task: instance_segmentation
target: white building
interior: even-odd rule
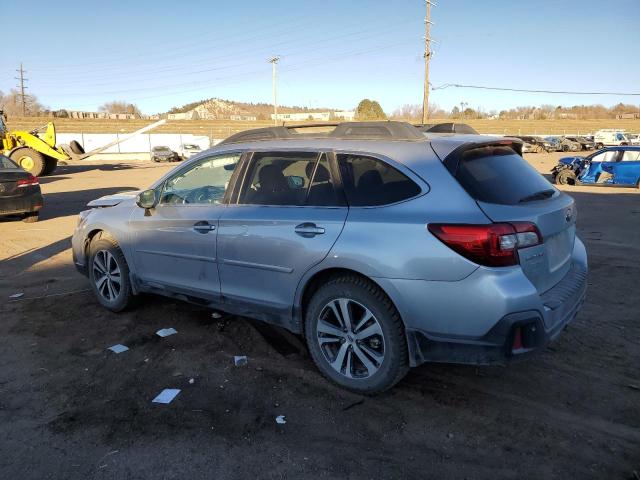
[[[329,121],[332,119],[337,119],[349,121],[353,121],[355,117],[355,111],[329,111],[327,112],[312,112],[290,113],[280,113],[276,116],[278,121],[292,121],[296,122],[309,121]],[[275,114],[271,114],[271,119],[275,121],[276,117]]]

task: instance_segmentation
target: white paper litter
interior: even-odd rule
[[[277,424],[286,424],[286,420],[284,415],[278,415],[275,420]]]
[[[10,299],[16,299],[21,297],[24,296],[24,293],[16,293],[9,296]]]
[[[126,351],[130,349],[126,346],[121,344],[117,344],[108,348],[108,349],[117,354],[118,354]]]
[[[161,337],[165,337],[178,333],[174,328],[163,328],[165,329],[158,330],[156,333],[157,335]]]
[[[191,378],[188,383],[190,384],[194,384],[195,381],[194,378]]]
[[[153,399],[152,403],[157,403],[168,404],[180,393],[181,389],[164,389],[160,394]]]
[[[247,357],[245,356],[234,356],[234,362],[235,366],[243,366],[247,364],[248,362]]]
[[[213,312],[211,315],[212,318],[214,319],[218,319],[222,318],[222,314],[221,314],[217,312]]]

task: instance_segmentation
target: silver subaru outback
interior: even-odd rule
[[[99,303],[113,311],[123,311],[140,292],[154,293],[269,322],[304,336],[316,367],[331,381],[356,392],[375,393],[392,387],[412,367],[428,361],[479,364],[505,363],[540,349],[556,337],[576,315],[586,296],[587,257],[584,245],[576,235],[576,207],[572,198],[556,189],[521,158],[521,141],[476,135],[423,133],[413,126],[402,122],[349,122],[318,134],[302,128],[278,127],[240,132],[176,168],[143,192],[107,196],[89,203],[90,209],[81,213],[72,239],[75,266],[87,275]]]

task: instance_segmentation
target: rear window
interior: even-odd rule
[[[0,169],[15,169],[19,168],[17,164],[16,164],[8,158],[2,155],[0,155]]]
[[[512,148],[501,146],[497,147],[489,146],[466,151],[462,154],[456,174],[456,179],[471,196],[477,200],[488,203],[511,205],[517,204],[543,191],[554,190],[552,185],[519,155]]]

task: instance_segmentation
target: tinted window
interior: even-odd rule
[[[238,204],[267,205],[279,205],[302,206],[306,204],[307,196],[318,157],[318,153],[311,152],[293,153],[269,153],[254,153]]]
[[[495,147],[491,146],[466,151],[461,157],[456,174],[456,178],[459,182],[472,197],[483,202],[510,205],[515,204],[542,191],[553,190],[552,185],[510,147]]]
[[[15,169],[19,168],[17,164],[16,164],[8,158],[2,155],[0,155],[0,168],[3,169]]]
[[[318,162],[315,166],[311,181],[306,204],[310,206],[337,206],[340,204],[331,174],[328,159],[326,154],[322,154]]]
[[[396,169],[381,160],[372,157],[348,154],[339,154],[338,160],[343,186],[350,206],[374,206],[390,204],[411,198],[419,194],[421,190],[418,185]]]
[[[187,170],[183,170],[166,181],[161,197],[160,203],[165,204],[220,204],[223,198],[232,174],[239,160],[240,154],[213,157],[202,160]]]

